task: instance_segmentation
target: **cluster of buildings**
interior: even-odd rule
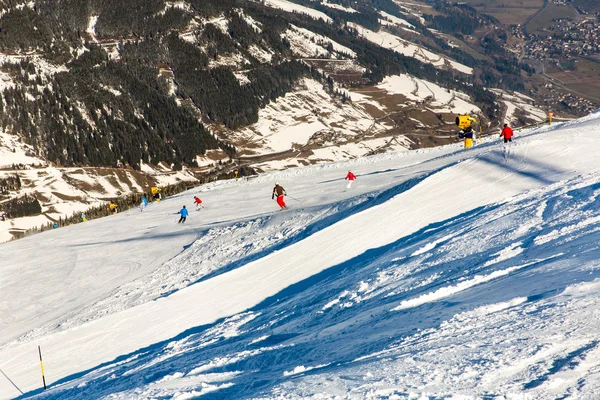
[[[525,45],[525,51],[528,56],[541,59],[558,58],[564,59],[575,56],[588,57],[594,58],[600,61],[600,20],[597,18],[586,18],[579,21],[575,21],[568,19],[556,19],[553,27],[543,28],[540,33],[533,34],[531,38]]]
[[[564,70],[577,70],[577,60],[584,58],[598,63],[598,67],[600,71],[600,14],[592,16],[585,16],[580,13],[578,20],[563,18],[557,18],[551,26],[539,30],[526,37],[520,25],[511,25],[511,34],[522,42],[511,50],[521,56],[521,61],[528,64],[535,69],[536,73],[545,73],[548,66],[559,66]],[[549,108],[558,103],[579,115],[585,115],[597,109],[599,105],[575,93],[565,93],[565,85],[559,85],[555,82],[550,81],[545,85],[546,93],[544,101]],[[564,0],[551,0],[556,4],[564,4]]]
[[[555,104],[559,103],[573,111],[578,115],[587,115],[598,109],[598,105],[587,99],[581,96],[559,90],[552,83],[547,83],[545,86],[549,94],[545,96],[544,101],[546,108],[552,109]]]

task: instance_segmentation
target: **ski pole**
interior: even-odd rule
[[[21,390],[0,368],[0,373],[2,373],[11,384],[23,395],[24,394]]]
[[[303,202],[299,200],[293,197],[294,196],[287,195],[287,197],[290,197],[291,199],[295,199],[293,200],[300,202],[301,203]]]

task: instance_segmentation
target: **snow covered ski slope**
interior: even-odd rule
[[[142,213],[136,210],[0,245],[0,398],[32,397],[48,399],[217,398],[405,398],[462,396],[466,398],[592,398],[600,392],[599,359],[600,219],[600,113],[583,119],[522,134],[507,148],[492,139],[466,151],[458,145],[380,156],[275,173],[240,182],[217,182],[151,205]],[[292,210],[279,212],[270,196],[274,182],[279,182],[292,197],[286,199]],[[182,204],[192,208],[194,194],[201,198],[206,208],[191,212],[184,226],[176,223]],[[49,391],[43,392],[37,346],[42,348]],[[348,169],[359,176],[351,189],[344,192]]]

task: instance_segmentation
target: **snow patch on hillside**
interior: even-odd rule
[[[243,64],[246,60],[241,53],[231,53],[233,54],[219,55],[217,56],[216,60],[213,58],[211,58],[209,64],[209,68],[214,68],[222,66],[227,66],[236,68]],[[256,52],[252,55],[257,54]]]
[[[353,50],[334,41],[322,35],[314,33],[306,29],[291,25],[290,28],[280,36],[287,38],[290,43],[291,48],[294,53],[302,57],[319,57],[328,58],[333,56],[327,49],[328,45],[331,44],[333,51],[348,57],[356,58],[356,54]]]
[[[11,169],[13,165],[32,165],[43,166],[47,163],[37,156],[36,157],[32,146],[23,143],[18,136],[12,135],[4,131],[0,131],[0,169]]]
[[[159,12],[158,15],[163,15],[170,9],[180,9],[184,11],[191,11],[191,6],[185,2],[183,1],[165,1],[165,5],[164,9]]]
[[[15,86],[14,82],[10,75],[2,71],[0,71],[0,91],[3,91],[2,92],[6,89],[11,88]],[[5,99],[3,97],[2,101],[5,103]]]
[[[99,16],[93,15],[91,15],[88,21],[88,25],[86,29],[86,33],[88,33],[91,37],[94,42],[97,42],[96,34],[96,30],[95,29]]]
[[[509,92],[504,90],[492,88],[490,90],[498,96],[498,101],[502,102],[506,107],[505,119],[504,122],[511,125],[518,121],[520,116],[530,119],[536,122],[542,122],[547,120],[548,118],[546,111],[536,106],[533,98],[524,94],[517,92]]]
[[[357,30],[360,35],[369,41],[387,49],[393,50],[408,57],[414,58],[425,63],[431,64],[438,68],[445,68],[450,67],[466,74],[473,74],[473,69],[443,56],[438,55],[426,49],[411,42],[401,38],[383,30],[375,32],[354,23],[348,23]]]
[[[307,15],[315,19],[322,19],[327,22],[331,23],[332,19],[324,13],[314,9],[304,6],[285,0],[265,0],[264,4],[271,7],[276,8],[289,12],[293,12]]]
[[[262,32],[262,30],[263,24],[256,20],[251,16],[246,14],[243,9],[235,9],[238,13],[253,29],[258,32]]]
[[[223,15],[221,15],[221,16],[207,20],[206,23],[209,23],[214,25],[221,30],[221,32],[227,35],[228,35],[228,30],[229,20]]]
[[[325,139],[320,143],[328,143],[332,140],[342,140],[340,144],[353,138],[371,128],[373,133],[384,131],[386,126],[374,123],[373,118],[361,108],[349,103],[343,104],[338,100],[334,101],[324,89],[322,84],[312,79],[304,79],[299,82],[297,89],[270,103],[264,108],[259,111],[259,122],[230,134],[237,136],[236,142],[246,144],[238,147],[238,152],[249,152],[253,154],[263,154],[301,148],[309,143],[309,140],[319,140],[316,134],[321,133],[331,135],[331,139]]]
[[[382,101],[390,102],[387,96],[383,96],[377,89],[383,90],[386,95],[400,94],[406,99],[404,103],[393,104],[394,107],[409,107],[419,104],[436,113],[442,113],[461,114],[465,113],[472,114],[476,114],[481,112],[480,108],[474,104],[468,95],[454,90],[443,88],[436,84],[422,79],[420,79],[404,74],[387,77],[372,90],[351,91],[350,96],[354,102],[375,107],[382,111],[387,111],[390,104],[381,104]]]
[[[436,84],[422,79],[415,78],[405,74],[386,77],[377,87],[385,90],[391,94],[401,94],[411,100],[416,101],[423,101],[427,100],[427,106],[431,109],[440,112],[460,114],[465,113],[476,114],[482,112],[470,99],[468,95],[454,90],[443,88]]]
[[[382,152],[406,151],[410,148],[411,142],[404,136],[389,136],[389,137],[366,139],[361,140],[360,142],[323,147],[312,150],[312,154],[306,158],[316,163],[327,162],[355,159],[366,155],[375,154]]]
[[[357,11],[349,7],[345,7],[339,4],[334,3],[330,3],[326,1],[323,1],[321,4],[327,7],[350,13],[357,13]]]
[[[384,18],[379,22],[383,25],[393,25],[397,26],[401,28],[411,28],[408,30],[410,30],[415,33],[419,33],[415,31],[412,31],[415,29],[414,25],[403,19],[397,17],[393,15],[387,13],[383,11],[379,11],[379,14]]]
[[[271,62],[273,54],[273,53],[262,48],[255,44],[253,44],[248,48],[248,52],[259,61],[262,63],[267,63]]]
[[[210,149],[205,152],[205,155],[200,155],[196,157],[196,161],[199,167],[207,167],[219,162],[221,160],[226,160],[229,156],[221,149]]]
[[[99,86],[103,89],[109,92],[115,96],[121,96],[122,94],[122,92],[110,86],[100,83]]]
[[[36,72],[40,72],[40,77],[45,81],[46,76],[51,76],[61,72],[69,71],[67,67],[63,65],[56,65],[49,62],[41,56],[35,54],[15,55],[0,54],[0,66],[6,63],[17,64],[26,59],[33,63],[36,68]],[[4,73],[0,73],[0,89],[3,89],[7,87],[12,87],[15,85],[10,82],[11,78]],[[30,79],[34,79],[37,76],[30,75]]]

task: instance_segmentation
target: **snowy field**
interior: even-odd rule
[[[310,16],[311,18],[324,20],[326,22],[332,22],[332,19],[324,13],[314,9],[297,4],[287,0],[265,0],[264,4],[271,7],[281,9],[285,11],[303,14]]]
[[[424,63],[431,64],[438,68],[446,68],[448,65],[456,70],[469,75],[473,74],[473,69],[457,62],[434,53],[422,47],[383,30],[375,32],[361,26],[355,23],[348,23],[348,25],[356,29],[360,35],[369,41],[384,48],[395,51],[405,56],[414,58]]]
[[[507,147],[491,138],[466,151],[458,145],[377,156],[261,175],[250,180],[214,182],[138,210],[51,231],[0,246],[0,398],[58,399],[382,399],[552,399],[563,398],[594,399],[600,391],[600,249],[600,141],[600,112],[580,120],[522,133]],[[280,212],[270,196],[274,181],[286,188],[290,210]],[[206,208],[192,211],[185,225],[177,224],[177,212],[184,203],[191,209],[194,194],[203,199]],[[43,392],[37,346],[41,346],[48,390]],[[350,168],[359,179],[346,191],[344,177]]]
[[[537,122],[542,122],[547,120],[548,118],[546,111],[534,106],[534,99],[528,96],[518,92],[510,93],[500,89],[489,89],[500,97],[502,103],[506,106],[505,121],[510,124],[517,122],[518,120],[517,112]]]
[[[369,130],[373,136],[392,127],[384,122],[376,123],[374,119],[363,107],[350,103],[342,104],[339,99],[335,100],[327,93],[322,84],[312,79],[300,79],[295,90],[271,102],[259,111],[259,121],[245,128],[229,132],[229,137],[235,137],[238,150],[252,154],[267,154],[286,151],[291,149],[304,147],[310,142],[311,138],[315,140],[321,135],[329,135],[340,141],[347,141],[355,138]],[[294,159],[285,161],[286,165],[294,164]],[[275,164],[263,167],[270,169],[276,168]],[[360,146],[355,144],[356,151],[360,152]]]
[[[460,92],[443,88],[436,84],[422,79],[415,78],[405,74],[387,76],[381,83],[375,87],[383,89],[390,94],[401,94],[411,101],[423,101],[428,98],[428,107],[435,112],[459,114],[478,114],[482,112],[480,108],[473,104],[469,96]]]

